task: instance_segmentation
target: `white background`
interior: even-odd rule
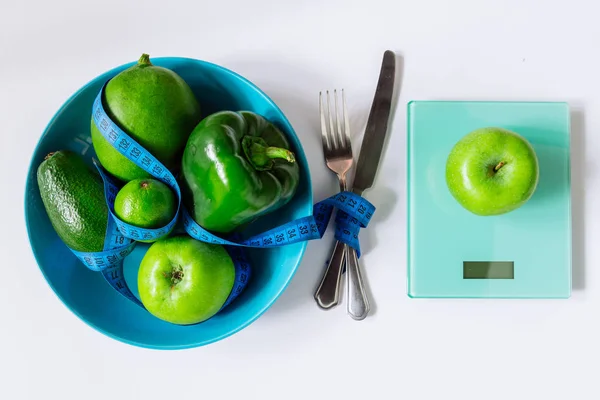
[[[600,260],[598,220],[600,210],[596,154],[600,148],[600,63],[598,11],[594,1],[473,0],[357,1],[296,0],[212,1],[161,1],[1,0],[0,5],[0,114],[2,204],[0,305],[0,399],[121,399],[228,398],[277,399],[599,399],[598,360],[600,353],[600,277],[595,268]],[[184,56],[214,61],[246,76],[264,90],[283,108],[308,152],[316,200],[330,195],[338,188],[334,177],[323,165],[319,139],[317,98],[319,90],[344,87],[351,107],[354,145],[358,149],[380,67],[381,57],[385,49],[395,50],[404,60],[401,91],[391,128],[389,145],[374,189],[365,195],[379,207],[373,225],[361,235],[365,254],[362,261],[376,310],[366,321],[355,322],[346,315],[344,305],[330,312],[319,311],[312,298],[332,239],[309,243],[308,254],[288,289],[267,313],[248,328],[223,341],[203,348],[174,352],[148,351],[117,342],[90,329],[63,306],[45,283],[30,252],[23,219],[24,174],[33,149],[48,120],[73,92],[97,75],[117,65],[136,60],[143,51],[153,56]],[[405,104],[412,99],[567,100],[577,112],[573,127],[573,297],[563,301],[410,300],[406,295],[405,230]]]

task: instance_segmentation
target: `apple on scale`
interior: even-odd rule
[[[407,293],[411,298],[564,299],[571,295],[571,266],[572,242],[570,164],[570,106],[563,102],[485,101],[417,101],[409,102],[407,118]]]
[[[481,216],[490,216],[504,214],[517,209],[526,203],[532,196],[536,189],[539,178],[539,168],[538,159],[532,146],[524,137],[510,130],[497,127],[487,127],[475,130],[462,137],[453,147],[447,159],[446,166],[446,180],[449,191],[459,204],[472,213]]]

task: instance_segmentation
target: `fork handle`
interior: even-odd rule
[[[348,247],[346,244],[336,240],[335,246],[319,286],[316,291],[314,297],[319,307],[326,310],[334,307],[339,304],[340,284]],[[346,174],[338,175],[340,192],[347,190]]]
[[[319,307],[326,310],[334,307],[339,304],[340,283],[342,275],[342,271],[345,259],[347,245],[339,241],[336,241],[335,247],[327,267],[325,271],[319,286],[315,294],[315,299]]]
[[[355,320],[363,320],[368,315],[370,308],[360,269],[359,261],[355,249],[349,247],[346,253],[347,283],[348,288],[347,293],[348,297],[347,310],[348,314]]]

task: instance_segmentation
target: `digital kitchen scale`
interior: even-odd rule
[[[571,291],[570,120],[568,103],[510,102],[486,102],[414,101],[408,104],[407,160],[408,178],[407,187],[408,205],[408,296],[415,298],[569,298]],[[469,132],[482,127],[500,127],[516,131],[533,145],[539,161],[540,175],[537,189],[529,201],[519,209],[499,216],[476,216],[465,209],[451,196],[445,181],[446,159],[455,143]]]

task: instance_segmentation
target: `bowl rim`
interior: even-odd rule
[[[94,77],[88,81],[65,100],[46,125],[32,152],[26,176],[24,205],[25,223],[30,250],[34,257],[37,266],[49,287],[62,304],[66,308],[85,324],[100,333],[119,342],[142,348],[156,350],[182,350],[206,346],[231,336],[249,326],[259,318],[276,302],[292,281],[304,257],[308,243],[307,241],[300,242],[300,249],[297,256],[297,261],[288,278],[273,297],[260,309],[239,325],[218,336],[202,341],[178,345],[155,345],[128,339],[110,332],[91,322],[79,312],[70,306],[51,282],[41,266],[39,257],[32,244],[32,235],[30,227],[31,219],[28,208],[28,194],[31,188],[29,176],[30,178],[33,169],[37,167],[35,155],[39,152],[42,140],[68,106],[87,88],[101,80],[105,80],[119,72],[135,64],[138,61],[132,61],[112,68]],[[295,130],[282,110],[266,93],[250,80],[228,68],[215,63],[195,58],[174,56],[162,56],[158,57],[151,57],[151,61],[164,62],[190,62],[203,64],[232,76],[251,88],[271,106],[280,115],[286,130],[292,134],[297,145],[301,158],[307,166],[305,175],[307,181],[309,206],[307,212],[311,211],[314,200],[312,190],[312,180],[305,151]]]

